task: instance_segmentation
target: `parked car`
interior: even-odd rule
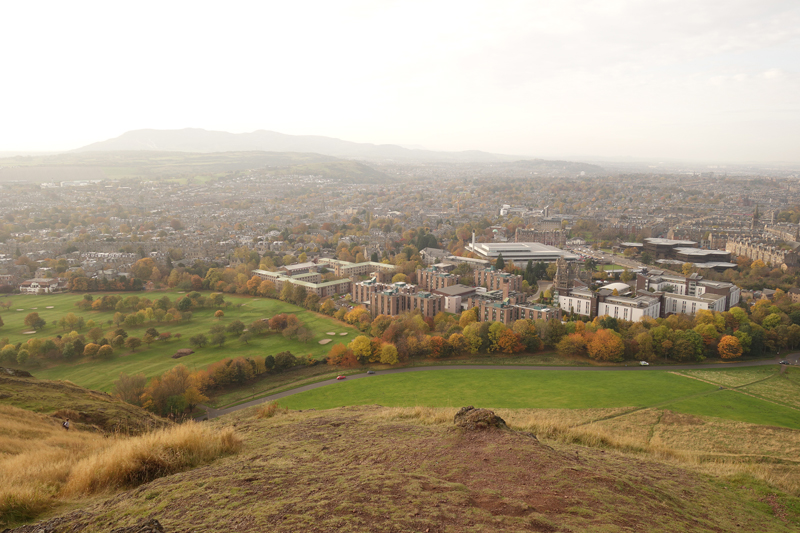
[[[788,365],[789,363],[785,360],[781,360],[779,363],[779,364],[784,365]]]
[[[642,366],[649,366],[649,363],[645,361],[640,361],[640,363],[638,363]]]
[[[342,375],[338,375],[336,379],[338,380],[342,380],[346,379],[346,376]]]
[[[368,370],[367,373],[368,375],[372,375],[375,374],[375,371],[371,370]]]

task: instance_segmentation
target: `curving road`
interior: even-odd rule
[[[771,359],[734,363],[690,365],[646,366],[640,366],[634,362],[631,366],[590,367],[570,366],[499,365],[440,365],[429,367],[413,367],[384,370],[374,375],[379,375],[413,372],[461,369],[530,370],[585,371],[633,371],[678,370],[715,369],[774,365],[778,363],[783,357]],[[199,406],[207,411],[207,415],[197,418],[199,420],[221,416],[236,411],[303,392],[326,386],[333,385],[342,381],[334,378],[263,397],[225,409],[214,409],[207,406]],[[783,356],[793,364],[800,364],[800,352]],[[373,376],[365,373],[347,376],[347,380],[368,378]]]

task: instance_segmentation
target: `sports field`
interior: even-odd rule
[[[296,356],[311,355],[316,358],[323,358],[335,343],[348,343],[358,332],[355,328],[333,319],[278,300],[225,295],[225,300],[233,305],[225,309],[223,319],[213,318],[214,308],[193,309],[191,320],[177,323],[161,324],[155,321],[135,328],[125,328],[129,335],[141,338],[148,327],[154,327],[160,332],[181,333],[181,338],[155,342],[148,347],[144,345],[132,352],[127,349],[117,349],[112,360],[85,359],[66,363],[45,363],[45,367],[28,369],[38,378],[68,380],[87,388],[108,391],[120,372],[132,374],[142,372],[149,377],[160,374],[178,364],[184,364],[190,368],[202,368],[213,362],[229,357],[247,357],[273,355],[283,351],[290,351]],[[10,343],[23,342],[32,337],[51,338],[64,332],[53,323],[71,311],[87,320],[93,320],[106,331],[117,327],[109,323],[115,312],[83,311],[73,305],[83,297],[77,293],[39,296],[15,295],[0,300],[13,302],[9,310],[0,310],[4,325],[0,330],[0,338],[8,338]],[[255,337],[247,344],[242,343],[234,336],[228,335],[223,347],[207,346],[186,357],[179,359],[170,358],[178,349],[189,348],[189,338],[200,333],[208,335],[210,327],[214,324],[226,325],[238,319],[246,325],[258,318],[268,318],[280,313],[293,313],[315,336],[306,343],[285,338],[280,334],[273,333],[262,337]],[[44,329],[33,334],[25,334],[29,329],[24,324],[25,315],[36,311],[48,323]],[[183,293],[172,292],[130,293],[156,300],[165,294],[175,301]],[[326,346],[318,344],[322,339],[332,339]]]
[[[666,371],[604,371],[500,370],[445,369],[410,373],[383,375],[340,383],[301,393],[280,400],[281,404],[292,409],[322,409],[351,405],[375,404],[396,407],[428,406],[433,407],[457,407],[469,405],[491,408],[519,409],[524,408],[542,409],[637,408],[657,407],[683,413],[717,417],[751,423],[800,429],[800,410],[765,397],[757,397]],[[786,378],[773,369],[773,378],[779,387]]]

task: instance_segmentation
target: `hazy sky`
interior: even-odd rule
[[[71,149],[134,129],[196,127],[237,132],[265,129],[292,134],[317,134],[362,142],[391,143],[447,150],[473,149],[545,157],[572,155],[623,156],[728,161],[800,161],[800,1],[699,1],[695,0],[466,2],[404,1],[240,2],[114,1],[90,2],[0,2],[0,77],[0,151]]]

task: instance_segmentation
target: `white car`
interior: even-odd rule
[[[640,361],[640,363],[638,363],[642,366],[649,366],[649,363],[645,361]]]

